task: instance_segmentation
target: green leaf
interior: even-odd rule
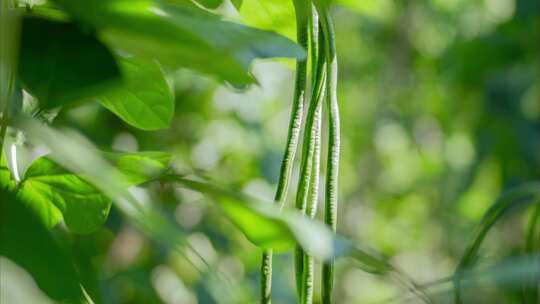
[[[243,22],[250,26],[275,31],[293,40],[296,40],[296,19],[293,1],[289,0],[276,0],[272,1],[258,0],[244,0],[241,4],[239,11]]]
[[[247,84],[254,81],[248,72],[251,61],[256,58],[286,57],[305,58],[305,51],[290,40],[271,32],[256,29],[224,20],[220,17],[200,9],[192,5],[173,5],[162,2],[143,0],[98,0],[94,1],[74,0],[57,0],[57,2],[76,18],[98,30],[100,36],[110,45],[138,56],[158,59],[161,63],[174,68],[186,67],[217,76],[221,79],[237,84]]]
[[[153,61],[133,58],[120,58],[119,63],[121,68],[123,79],[123,84],[107,93],[97,97],[101,104],[124,120],[124,121],[137,128],[145,130],[155,130],[169,127],[174,113],[174,96],[165,78],[161,69],[157,63]]]
[[[105,157],[112,162],[112,163],[125,177],[129,185],[134,185],[141,184],[154,179],[164,173],[169,168],[172,157],[171,153],[161,152],[138,152],[136,153],[105,153]]]
[[[248,239],[256,245],[263,248],[272,248],[276,250],[281,251],[291,248],[295,243],[295,237],[293,232],[283,220],[270,208],[266,208],[264,203],[257,204],[240,193],[231,191],[211,184],[186,178],[176,175],[164,175],[161,180],[177,183],[185,187],[208,195],[216,201],[225,213],[232,221],[244,234]],[[324,235],[321,235],[321,241],[325,240]]]
[[[18,68],[20,79],[24,88],[39,99],[42,108],[51,108],[77,101],[86,98],[95,96],[108,88],[119,79],[120,73],[112,54],[94,35],[82,32],[74,23],[54,21],[41,18],[26,16],[23,20]]]
[[[40,217],[49,228],[55,225],[63,218],[70,230],[76,233],[91,233],[100,227],[106,220],[112,201],[83,178],[65,169],[46,157],[41,157],[32,163],[26,172],[24,178],[19,187],[18,197],[38,213]]]
[[[70,230],[76,233],[90,233],[99,228],[106,220],[112,201],[83,177],[65,169],[47,157],[41,157],[33,162],[27,170],[18,190],[18,197],[33,209],[38,214],[47,227],[54,227],[63,217]],[[138,153],[105,153],[106,157],[113,162],[117,169],[125,175],[127,186],[137,185],[148,181],[161,174],[168,168],[171,158],[170,154],[162,152],[142,152]]]
[[[0,255],[5,256],[22,267],[31,274],[40,289],[44,291],[50,298],[63,303],[83,303],[83,295],[79,283],[79,278],[69,256],[57,243],[51,236],[36,215],[30,209],[15,198],[12,194],[0,189]]]

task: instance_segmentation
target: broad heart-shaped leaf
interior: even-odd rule
[[[111,200],[90,184],[82,177],[68,171],[51,160],[45,157],[41,157],[32,163],[27,170],[19,188],[18,197],[38,213],[43,222],[49,227],[56,225],[63,217],[66,224],[70,230],[76,233],[89,233],[94,231],[105,222],[111,205]]]
[[[0,189],[0,255],[8,258],[26,270],[33,277],[39,288],[51,298],[62,303],[83,303],[83,295],[79,283],[79,277],[68,255],[49,234],[46,228],[34,212],[16,198],[13,194]]]
[[[129,124],[137,128],[145,130],[155,130],[169,127],[171,121],[174,113],[174,97],[172,92],[166,81],[162,71],[158,64],[150,60],[131,58],[121,58],[119,61],[123,78],[123,83],[116,88],[98,97],[101,104],[114,113]]]
[[[253,79],[248,72],[251,61],[256,58],[286,57],[301,58],[305,57],[305,51],[289,39],[268,31],[260,30],[224,20],[220,17],[188,4],[171,5],[161,1],[139,0],[55,0],[60,5],[76,18],[97,29],[100,35],[109,45],[135,55],[158,59],[161,63],[174,68],[186,67],[217,76],[221,79],[238,85],[252,83]]]
[[[19,187],[18,197],[28,205],[35,210],[47,227],[54,227],[63,217],[69,229],[76,233],[90,233],[99,228],[106,220],[111,204],[111,199],[96,188],[82,176],[69,171],[45,156],[38,159],[32,163],[26,172],[24,178]],[[111,160],[126,177],[127,186],[137,185],[152,179],[154,175],[163,173],[168,167],[171,158],[170,154],[162,152],[143,152],[139,153],[105,153],[106,157]]]
[[[94,96],[111,87],[120,77],[119,69],[111,52],[92,34],[83,32],[73,23],[57,21],[29,16],[23,18],[18,69],[20,79],[24,88],[39,99],[42,108],[51,108]]]

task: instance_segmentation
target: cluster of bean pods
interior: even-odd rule
[[[328,121],[328,150],[325,181],[324,210],[324,222],[334,231],[336,230],[337,214],[339,160],[340,154],[340,123],[337,96],[337,76],[338,68],[334,29],[328,6],[327,0],[293,0],[296,14],[297,34],[297,42],[308,51],[309,56],[296,62],[295,88],[286,147],[280,170],[280,175],[274,201],[283,207],[291,180],[295,156],[303,127],[303,134],[298,183],[295,206],[304,215],[314,219],[316,215],[319,196],[319,187],[321,143],[321,122],[325,113]],[[295,250],[295,275],[299,302],[303,304],[313,303],[314,274],[315,260],[298,245]],[[271,303],[272,267],[272,250],[266,250],[263,254],[261,269],[261,303]],[[322,304],[332,303],[333,277],[334,268],[333,261],[325,261],[322,266]],[[311,86],[310,94],[306,95],[308,84],[308,61],[311,65]],[[303,114],[307,106],[307,114]]]

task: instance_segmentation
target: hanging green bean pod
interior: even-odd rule
[[[321,125],[322,99],[324,98],[325,84],[325,76],[326,72],[324,66],[325,62],[324,53],[324,42],[322,33],[318,31],[319,23],[318,16],[315,9],[313,11],[311,38],[313,70],[313,81],[312,102],[316,108],[313,118],[313,124],[311,127],[311,145],[312,155],[307,155],[312,158],[309,160],[311,167],[311,177],[309,182],[306,208],[305,213],[309,218],[314,219],[316,214],[319,194],[320,157]],[[301,268],[301,276],[300,297],[301,303],[312,303],[314,280],[314,258],[308,253],[299,250],[298,255],[302,254],[297,262]],[[310,126],[306,125],[306,129]]]
[[[325,196],[324,221],[333,231],[336,231],[337,225],[338,189],[339,168],[340,154],[340,125],[339,108],[337,96],[337,85],[338,67],[334,28],[332,20],[326,3],[319,3],[318,7],[321,26],[326,42],[326,68],[327,72],[326,81],[326,100],[328,111],[328,119],[329,123],[328,136],[328,149]],[[332,303],[333,284],[334,276],[334,264],[332,260],[324,262],[322,272],[322,303],[327,304]]]
[[[281,165],[278,183],[274,201],[282,207],[285,201],[292,171],[302,124],[306,86],[307,70],[307,58],[297,60],[296,67],[295,88],[287,138],[287,143]],[[294,0],[297,28],[297,41],[304,49],[308,50],[308,40],[309,2],[304,0]],[[271,302],[272,270],[272,250],[265,250],[262,255],[261,270],[261,303],[266,304]]]

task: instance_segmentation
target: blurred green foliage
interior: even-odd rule
[[[503,191],[540,177],[540,25],[538,0],[445,0],[335,0],[333,8],[340,65],[339,91],[342,120],[342,155],[338,232],[356,242],[374,247],[389,257],[391,262],[423,284],[452,275],[487,210]],[[185,12],[194,12],[191,1],[157,1],[162,8],[180,4],[166,20],[149,17],[144,27],[131,26],[128,32],[118,32],[118,28],[141,17],[139,8],[153,2],[140,1],[125,15],[111,7],[55,0],[76,14],[104,8],[111,20],[98,13],[86,19],[82,29],[99,32],[98,42],[133,53],[142,58],[151,54],[163,60],[165,76],[148,76],[157,67],[145,66],[148,79],[127,77],[126,90],[155,86],[173,88],[174,98],[164,111],[136,107],[119,97],[116,104],[101,100],[106,109],[94,102],[69,104],[57,113],[45,108],[34,113],[41,118],[57,114],[51,126],[76,128],[102,150],[119,152],[164,151],[173,155],[172,166],[180,172],[197,175],[265,200],[271,198],[277,181],[293,87],[292,60],[255,60],[249,75],[247,66],[254,57],[274,57],[288,40],[266,31],[253,47],[241,44],[263,33],[200,12],[196,18]],[[41,256],[51,271],[78,278],[95,303],[253,303],[257,301],[260,251],[203,194],[155,181],[131,191],[138,200],[159,202],[157,208],[180,225],[186,238],[181,250],[172,251],[143,233],[114,206],[104,225],[88,235],[70,234],[63,223],[42,238],[43,227],[31,224],[22,228],[16,217],[28,210],[5,203],[9,194],[1,193],[1,254],[20,266],[16,266],[2,257],[2,295],[15,303],[41,303],[44,297],[81,298],[77,287],[61,289],[40,265],[34,273],[20,260],[18,245],[37,252],[50,245],[57,256]],[[243,0],[239,1],[197,1],[225,17],[294,39],[294,13],[288,1]],[[344,259],[337,264],[336,303],[372,303],[393,297],[392,303],[407,299],[406,292],[386,277],[375,276],[352,266],[356,263]],[[493,265],[499,260],[525,255],[528,221],[533,209],[503,217],[490,231],[478,253],[477,267]],[[490,278],[463,291],[465,303],[535,303],[530,287]],[[21,85],[39,98],[43,88],[30,89],[34,80],[41,84],[45,75],[25,72],[26,65],[33,61],[32,70],[53,60],[73,61],[76,50],[65,51],[74,57],[48,58],[59,51],[41,50],[22,39],[21,54],[36,58],[21,65]],[[294,303],[295,297],[291,254],[281,253],[274,260],[274,303]],[[31,162],[42,153],[42,146],[22,139],[15,130],[10,130],[6,142],[18,147],[18,169],[22,176],[33,172]],[[61,80],[104,59],[89,57],[81,61],[74,61],[64,75],[60,69],[43,94],[49,97],[57,88],[64,95],[71,89]],[[450,286],[432,294],[436,304],[453,302]],[[279,55],[292,57],[304,55],[293,46]],[[220,36],[219,26],[236,31],[239,36]],[[245,85],[254,79],[258,82],[240,90],[220,80]],[[120,64],[120,69],[111,69],[107,76],[130,72]],[[9,176],[4,162],[0,170],[0,181]],[[26,93],[20,97],[26,106],[34,99]],[[139,125],[138,117],[148,118],[148,125]],[[279,46],[267,49],[267,38]],[[64,22],[62,28],[72,32],[71,23]],[[167,47],[178,48],[175,54],[168,53]],[[10,230],[20,233],[14,242]],[[206,27],[193,27],[200,22],[208,22]],[[27,270],[35,282],[23,275]],[[173,23],[174,30],[162,31]],[[109,57],[92,51],[92,56]],[[73,260],[62,267],[61,260]],[[173,43],[171,36],[183,38]],[[165,46],[160,39],[171,39]]]

